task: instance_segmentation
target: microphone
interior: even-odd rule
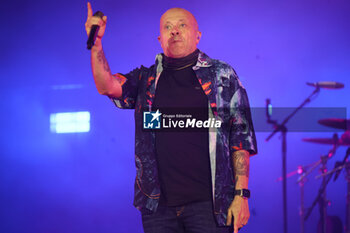
[[[338,82],[328,81],[321,81],[323,82],[318,82],[314,83],[306,82],[307,85],[312,86],[317,88],[334,89],[340,89],[344,87],[344,84]]]
[[[91,49],[95,42],[96,38],[97,37],[100,26],[98,25],[92,25],[89,36],[87,42],[87,49],[91,50]],[[98,12],[95,12],[93,16],[96,16],[102,19],[102,17],[105,15],[100,11],[96,11]]]

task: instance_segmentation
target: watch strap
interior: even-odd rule
[[[248,189],[237,189],[234,191],[234,195],[236,195],[247,198],[250,198],[250,190]]]

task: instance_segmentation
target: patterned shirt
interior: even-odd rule
[[[227,211],[234,197],[235,184],[232,158],[232,154],[237,150],[246,150],[252,155],[257,153],[256,137],[254,132],[248,98],[245,90],[232,67],[226,63],[209,57],[200,51],[196,65],[192,67],[204,92],[208,98],[209,117],[221,121],[221,127],[209,129],[209,151],[214,211],[218,224],[223,227],[226,223]],[[154,65],[148,68],[142,66],[125,75],[117,73],[113,76],[122,84],[122,96],[118,98],[110,98],[118,107],[124,109],[134,109],[135,127],[135,160],[137,172],[135,183],[134,206],[142,212],[154,212],[157,208],[160,196],[160,182],[159,182],[155,148],[155,130],[143,130],[143,111],[151,111],[154,99],[157,82],[163,69],[162,62],[162,55],[158,54]]]

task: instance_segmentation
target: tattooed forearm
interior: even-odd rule
[[[249,154],[247,151],[241,150],[242,151],[238,151],[234,152],[233,157],[233,164],[236,176],[236,181],[238,178],[237,176],[246,176],[248,179],[249,175]]]
[[[103,64],[103,67],[105,71],[110,73],[110,68],[107,61],[105,57],[104,51],[101,49],[97,54],[97,58],[99,62],[99,63]]]

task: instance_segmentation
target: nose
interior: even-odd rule
[[[173,36],[181,34],[180,33],[177,27],[173,27],[172,31],[171,32],[172,37]]]

